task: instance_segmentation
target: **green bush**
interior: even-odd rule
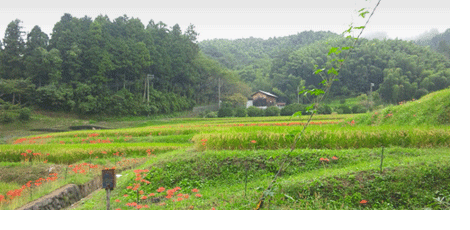
[[[3,123],[10,123],[14,121],[13,114],[9,112],[5,111],[1,111],[3,112],[0,112],[0,122]]]
[[[349,106],[345,105],[340,105],[337,110],[338,114],[351,114],[352,111],[351,110]]]
[[[272,106],[268,107],[265,111],[265,116],[279,116],[280,114],[280,109],[276,106]]]
[[[247,115],[246,109],[241,108],[237,108],[235,111],[235,117],[246,117]]]
[[[318,108],[318,112],[316,113],[321,114],[331,114],[332,112],[332,111],[331,107],[325,104],[324,104]]]
[[[29,119],[30,121],[31,111],[30,109],[25,107],[25,108],[20,109],[19,112],[19,120],[24,121],[28,121]]]
[[[360,105],[354,105],[352,108],[352,113],[363,113],[367,112],[367,110],[364,106]]]
[[[302,114],[308,114],[305,111],[306,106],[301,104],[295,103],[287,105],[282,109],[281,108],[280,115],[285,116],[290,116],[294,114],[295,112],[302,111]]]
[[[247,115],[250,117],[259,117],[264,115],[264,110],[258,108],[253,106],[250,106],[247,110]]]
[[[216,112],[210,112],[206,114],[205,117],[208,118],[216,118],[217,116]]]
[[[233,109],[227,106],[221,106],[223,107],[218,110],[220,111],[217,111],[217,117],[232,117],[233,115]]]

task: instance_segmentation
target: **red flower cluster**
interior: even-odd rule
[[[90,144],[103,143],[110,143],[113,141],[108,138],[105,140],[100,140],[102,139],[94,140],[90,140],[89,142]]]
[[[328,158],[327,158],[320,158],[320,162],[327,162],[328,164],[329,160]]]
[[[26,188],[30,188],[31,186],[32,181],[28,181],[27,183],[20,188],[19,189],[11,190],[6,193],[6,196],[9,197],[10,200],[14,199],[16,197],[20,197],[22,193]],[[47,179],[41,178],[37,179],[34,184],[37,186],[39,186],[46,182],[53,181],[57,180],[57,173],[53,173],[48,175],[51,176],[46,178]],[[0,202],[6,201],[5,196],[1,195],[0,196]]]
[[[22,142],[29,141],[30,144],[37,142],[34,140],[39,139],[50,138],[53,136],[49,136],[49,135],[47,136],[40,136],[29,138],[22,138],[15,140],[16,141],[12,144],[21,144]]]
[[[99,135],[98,133],[91,133],[93,134],[88,134],[89,137],[95,137]]]

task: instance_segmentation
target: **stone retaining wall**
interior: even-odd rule
[[[81,199],[85,197],[102,186],[101,177],[96,177],[96,178],[82,185],[70,184],[56,190],[50,194],[47,195],[18,209],[20,210],[59,210],[67,207],[73,204]]]

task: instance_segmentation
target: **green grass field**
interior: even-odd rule
[[[112,193],[112,209],[154,209],[201,210],[205,209],[244,210],[256,209],[262,194],[266,197],[261,209],[276,210],[351,210],[373,209],[380,210],[450,209],[450,127],[446,120],[445,103],[442,108],[432,108],[446,100],[451,91],[445,90],[424,97],[420,100],[361,115],[315,115],[293,152],[289,151],[296,135],[300,132],[308,117],[213,118],[168,118],[115,125],[118,129],[77,131],[37,134],[6,139],[6,144],[0,145],[0,209],[15,209],[68,183],[83,183],[99,175],[103,168],[129,169],[122,172]],[[101,189],[72,208],[83,210],[106,209],[105,192]],[[266,190],[283,163],[287,166],[271,189]],[[383,116],[373,121],[371,116],[376,113]]]

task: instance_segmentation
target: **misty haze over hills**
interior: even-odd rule
[[[401,40],[411,41],[412,40],[416,41],[421,40],[428,40],[432,39],[436,35],[440,34],[437,28],[433,28],[428,31],[426,31],[423,33],[416,36],[403,38],[398,38]],[[391,37],[384,31],[380,31],[378,32],[365,32],[365,33],[362,37],[370,40],[374,39],[378,39],[380,40],[385,38],[388,39],[396,39]],[[446,30],[446,31],[450,31],[450,28]],[[442,32],[445,33],[447,32]]]

